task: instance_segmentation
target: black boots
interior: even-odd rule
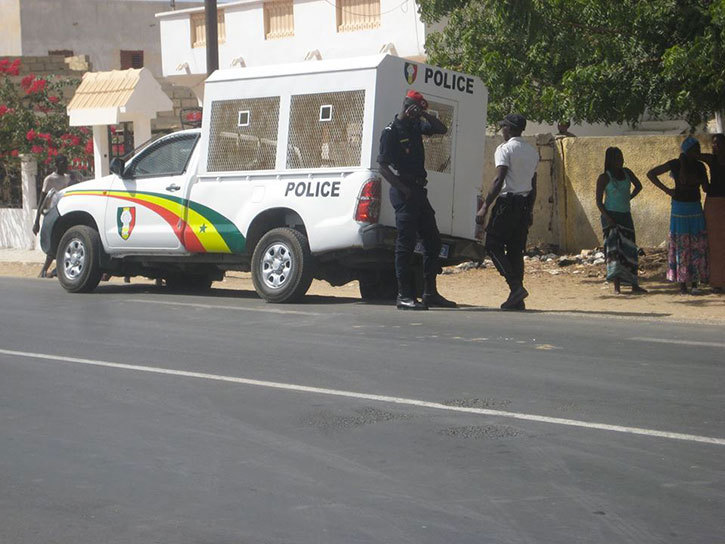
[[[528,293],[521,283],[511,286],[511,291],[507,300],[501,305],[501,309],[506,310],[518,310],[525,309],[525,306],[522,307],[524,300],[528,295]]]
[[[436,283],[436,274],[433,274],[425,276],[424,291],[422,298],[424,304],[428,307],[457,308],[457,304],[456,303],[445,298],[438,293]]]
[[[396,302],[396,307],[401,310],[427,310],[428,308],[425,304],[418,300],[414,295],[415,290],[413,286],[412,277],[409,281],[398,279],[398,296]]]

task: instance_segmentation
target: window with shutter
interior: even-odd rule
[[[294,25],[293,0],[272,0],[265,2],[263,7],[264,11],[265,39],[270,40],[294,36]]]
[[[120,55],[121,65],[121,69],[124,70],[133,68],[134,69],[142,68],[144,65],[144,52],[141,50],[132,51],[130,50],[121,50]]]
[[[371,29],[380,27],[380,0],[336,0],[337,28],[337,32],[346,32]]]
[[[206,26],[205,13],[193,13],[190,18],[190,27],[191,44],[193,48],[201,47],[205,47],[206,43]],[[225,23],[224,10],[218,10],[217,17],[218,43],[225,43]]]

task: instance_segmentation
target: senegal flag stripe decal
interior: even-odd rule
[[[104,196],[137,203],[158,214],[170,225],[174,233],[189,252],[243,253],[245,249],[245,238],[232,222],[214,210],[198,203],[176,197],[147,192],[107,191],[94,190],[90,191],[79,190],[66,192],[64,196]],[[181,214],[186,214],[186,218]]]

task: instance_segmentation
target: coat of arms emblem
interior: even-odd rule
[[[117,210],[117,221],[118,233],[123,240],[128,240],[132,233],[135,225],[136,217],[136,207],[119,207]]]

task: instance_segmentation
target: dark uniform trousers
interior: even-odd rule
[[[424,252],[423,266],[425,276],[440,274],[439,256],[441,245],[440,235],[435,218],[435,213],[427,197],[427,191],[424,187],[411,184],[412,194],[408,199],[394,187],[390,187],[390,199],[395,211],[397,234],[395,249],[395,264],[396,276],[402,289],[408,291],[399,293],[405,297],[414,297],[415,286],[412,270],[412,258],[419,233],[422,240]]]
[[[524,264],[523,255],[525,250],[531,209],[528,196],[508,194],[499,196],[494,206],[491,217],[486,230],[486,240],[485,247],[499,273],[506,279],[509,287],[513,288],[523,283],[524,271]]]

